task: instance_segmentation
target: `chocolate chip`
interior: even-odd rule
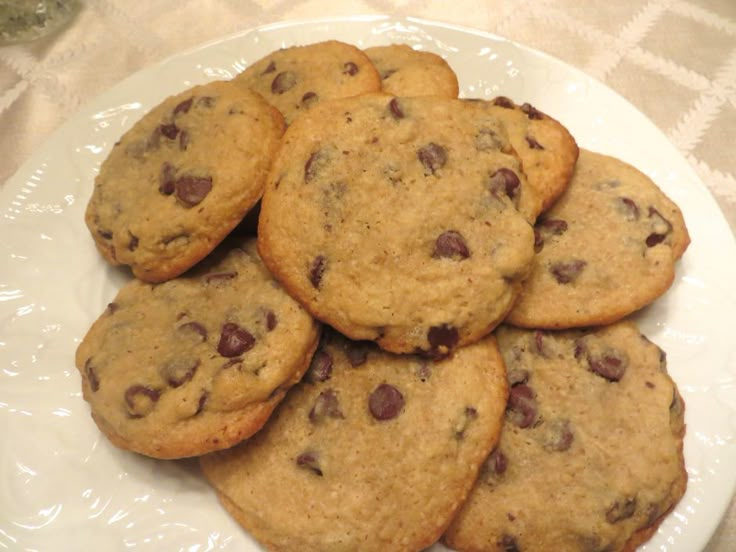
[[[132,252],[136,250],[139,244],[139,238],[131,233],[130,234],[130,240],[128,245],[128,249]]]
[[[297,466],[311,471],[320,477],[323,476],[323,472],[320,466],[319,462],[319,458],[316,452],[311,451],[307,451],[297,456],[296,461]]]
[[[504,195],[517,204],[520,193],[520,180],[518,176],[513,170],[504,167],[497,170],[489,175],[486,185],[493,196],[500,200]]]
[[[487,474],[499,476],[502,475],[506,472],[508,465],[508,459],[498,446],[490,454],[484,465],[484,470]]]
[[[319,289],[324,272],[327,266],[327,259],[322,255],[318,255],[313,261],[310,268],[309,274],[309,278],[310,282],[315,289]]]
[[[179,149],[184,152],[187,148],[189,144],[190,140],[190,136],[187,130],[182,130],[179,136]]]
[[[204,200],[212,188],[212,178],[208,176],[206,177],[200,177],[189,175],[185,175],[178,178],[175,182],[175,190],[177,199],[186,207],[192,207]]]
[[[493,129],[487,128],[481,128],[476,134],[474,142],[476,150],[481,151],[495,151],[499,150],[503,147],[504,142]]]
[[[619,197],[617,204],[619,211],[623,214],[625,219],[629,221],[633,221],[638,220],[640,215],[640,211],[638,205],[631,199],[627,197]]]
[[[271,73],[275,71],[276,69],[276,65],[274,61],[271,61],[261,74],[263,75]]]
[[[204,342],[207,338],[208,333],[205,327],[201,324],[195,321],[191,321],[183,324],[177,327],[177,334],[186,339],[196,340],[198,342]]]
[[[205,391],[203,391],[199,399],[197,409],[195,413],[194,414],[195,416],[199,414],[203,411],[208,399],[208,393]]]
[[[223,272],[211,273],[204,276],[205,283],[208,285],[219,286],[230,281],[235,278],[239,274],[235,271],[229,271],[227,272]]]
[[[119,306],[116,302],[112,302],[108,304],[106,308],[108,314],[112,314],[119,310]]]
[[[321,149],[312,153],[304,165],[304,182],[309,183],[325,166],[329,160],[328,156]]]
[[[301,100],[301,104],[305,107],[309,107],[318,102],[319,98],[316,93],[312,91],[308,91],[302,96]]]
[[[124,399],[127,406],[128,413],[131,418],[140,418],[147,415],[152,411],[160,397],[160,391],[143,385],[134,385],[125,390]]]
[[[493,104],[500,107],[510,109],[514,108],[515,106],[514,102],[508,98],[503,96],[499,96],[493,99]]]
[[[466,259],[471,255],[463,235],[454,230],[449,230],[442,233],[436,240],[432,257],[437,258],[448,258],[456,260],[461,260]]]
[[[615,500],[606,512],[606,519],[609,523],[614,524],[620,521],[631,518],[635,513],[637,504],[636,497],[626,497],[624,500]]]
[[[543,434],[543,440],[542,444],[545,449],[551,451],[560,452],[567,451],[571,446],[574,440],[574,437],[569,420],[563,419],[556,419],[544,425],[545,430]]]
[[[401,119],[405,117],[405,115],[402,109],[398,98],[394,97],[388,104],[389,110],[393,118],[397,119],[397,120]]]
[[[520,552],[520,549],[516,540],[512,535],[505,534],[498,540],[497,544],[503,552]]]
[[[646,244],[648,247],[652,247],[664,241],[668,234],[672,232],[673,228],[672,224],[654,207],[650,206],[648,213],[649,218],[654,220],[654,231],[646,239]]]
[[[364,364],[367,360],[368,352],[371,347],[370,342],[351,341],[347,344],[345,352],[348,359],[352,367],[357,367]]]
[[[532,389],[525,384],[520,384],[510,388],[507,406],[507,412],[510,422],[521,428],[525,428],[529,427],[535,422],[537,415],[537,409],[535,395]]]
[[[478,416],[477,410],[471,406],[466,406],[463,412],[453,429],[454,437],[457,440],[463,440],[465,433],[472,422],[476,420]]]
[[[525,139],[530,149],[538,150],[542,150],[546,149],[533,137],[526,134]]]
[[[537,222],[535,226],[547,236],[552,235],[560,235],[564,233],[568,228],[568,224],[565,220],[559,219],[544,219]]]
[[[352,76],[356,75],[359,71],[359,69],[357,65],[353,62],[346,62],[343,67],[343,74],[348,74],[346,75]]]
[[[198,98],[196,103],[198,106],[202,106],[206,108],[211,108],[215,106],[216,102],[216,98],[209,96],[203,96]]]
[[[333,389],[326,389],[319,394],[313,406],[308,415],[309,419],[312,423],[318,423],[322,421],[327,417],[335,419],[344,419],[344,415],[340,409],[338,397]]]
[[[535,119],[540,120],[544,118],[544,115],[529,103],[524,103],[521,107],[521,111],[525,113],[529,119]]]
[[[165,195],[171,195],[175,190],[175,178],[176,170],[174,166],[168,162],[164,162],[161,167],[159,174],[159,192]]]
[[[626,370],[628,363],[628,359],[624,352],[609,348],[600,353],[596,354],[588,353],[587,358],[590,371],[598,375],[611,382],[617,382],[622,378]]]
[[[100,229],[99,231],[98,229],[98,233],[103,239],[110,240],[111,240],[113,236],[113,232],[112,231]]]
[[[430,327],[427,337],[433,353],[439,353],[443,354],[448,352],[459,342],[459,334],[457,329],[451,325],[441,324],[443,325]]]
[[[384,383],[379,385],[374,389],[369,398],[369,409],[374,418],[381,421],[389,420],[398,416],[405,403],[404,398],[400,391],[395,387],[388,384]]]
[[[333,359],[329,352],[323,349],[319,349],[313,356],[305,379],[311,383],[315,383],[327,381],[331,376],[333,363]]]
[[[270,309],[265,312],[266,325],[267,331],[273,331],[276,327],[278,323],[277,315]]]
[[[534,334],[534,338],[535,352],[539,355],[545,357],[549,357],[549,352],[545,348],[544,342],[545,340],[545,332],[541,330],[536,330]]]
[[[176,388],[188,382],[193,378],[200,363],[199,359],[193,358],[175,358],[159,366],[158,370],[160,375],[171,388]]]
[[[278,74],[274,78],[271,84],[271,91],[275,94],[282,94],[294,87],[297,81],[296,75],[290,71],[286,71]]]
[[[587,265],[587,261],[576,259],[568,261],[561,261],[550,265],[549,270],[559,284],[567,284],[575,281]]]
[[[162,135],[172,140],[176,138],[179,132],[179,128],[177,127],[175,123],[167,123],[161,125],[158,127]]]
[[[100,386],[98,377],[94,365],[93,367],[92,359],[91,357],[86,360],[84,367],[84,370],[88,380],[91,391],[94,392],[98,391]]]
[[[255,345],[255,337],[243,328],[234,323],[228,322],[223,325],[220,338],[217,349],[220,354],[225,357],[236,357],[249,350]]]
[[[188,99],[181,102],[175,107],[173,111],[173,115],[176,116],[180,114],[187,114],[190,109],[192,105],[193,101],[193,97]]]
[[[425,168],[425,174],[435,174],[436,171],[444,166],[448,161],[447,153],[444,147],[432,142],[420,148],[417,152],[417,157]]]

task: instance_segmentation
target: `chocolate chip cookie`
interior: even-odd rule
[[[381,80],[376,69],[365,54],[354,45],[332,40],[301,46],[294,46],[275,51],[255,62],[234,78],[236,84],[256,91],[281,112],[289,125],[300,114],[307,111],[324,100],[353,96],[381,90]]]
[[[507,369],[510,389],[505,421],[500,442],[489,457],[468,500],[444,537],[448,545],[460,551],[632,551],[654,533],[658,524],[684,494],[687,479],[682,452],[684,404],[666,370],[665,354],[627,321],[593,331],[541,332],[500,327],[496,333]]]
[[[507,320],[514,325],[532,328],[568,328],[611,323],[651,303],[669,288],[675,276],[675,262],[684,252],[690,240],[681,211],[646,175],[620,160],[582,149],[573,178],[567,190],[554,206],[537,221],[535,228],[537,250],[531,275],[524,285],[520,298]]]
[[[449,64],[440,56],[431,52],[416,50],[405,44],[394,44],[386,46],[376,46],[363,50],[379,72],[383,91],[396,96],[415,96],[434,95],[454,98],[458,96],[459,88],[457,76]]]
[[[287,391],[301,377],[318,342],[319,326],[273,279],[259,259],[254,240],[226,243],[189,274],[155,286],[135,279],[124,286],[89,331],[77,350],[76,364],[82,376],[84,397],[90,404],[94,420],[106,436],[119,447],[157,458],[177,458],[202,454],[234,445],[258,430]]]
[[[579,152],[575,139],[561,123],[537,109],[529,103],[517,104],[508,98],[500,96],[483,103],[503,121],[512,145],[521,159],[529,185],[534,189],[541,200],[541,211],[547,211],[566,189],[572,176]]]
[[[371,343],[351,342],[329,331],[317,351],[303,381],[293,388],[262,430],[239,446],[201,457],[201,467],[229,513],[262,544],[272,550],[326,551],[349,550],[374,551],[397,550],[419,550],[435,543],[472,486],[480,466],[497,439],[506,400],[507,386],[503,364],[493,336],[457,351],[452,358],[436,361],[416,356],[387,354]]]
[[[118,142],[102,165],[86,213],[86,222],[99,250],[107,261],[115,265],[129,265],[137,278],[150,282],[166,281],[183,273],[211,252],[240,221],[261,196],[269,164],[284,129],[284,122],[280,114],[255,93],[220,81],[195,87],[165,100],[139,120]]]
[[[498,118],[476,104],[439,97],[402,98],[376,94],[326,102],[302,116],[285,132],[282,147],[274,161],[262,203],[259,224],[259,249],[266,264],[280,281],[314,315],[353,339],[375,340],[386,350],[399,353],[421,351],[434,355],[446,354],[455,347],[474,342],[491,331],[510,310],[533,258],[533,230],[524,213],[535,212],[537,198],[527,189],[524,175]]]

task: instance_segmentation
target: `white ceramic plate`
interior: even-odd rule
[[[528,101],[562,121],[584,147],[620,157],[648,173],[682,208],[693,239],[670,292],[637,317],[644,332],[667,351],[670,370],[687,402],[685,453],[690,481],[687,494],[645,549],[690,552],[704,547],[729,502],[736,480],[736,397],[735,390],[736,352],[731,327],[736,305],[736,244],[715,202],[680,154],[642,114],[601,84],[555,59],[488,34],[410,18],[363,17],[271,25],[239,34],[177,56],[134,75],[98,98],[57,131],[0,191],[0,541],[0,548],[19,550],[258,550],[252,540],[226,515],[192,461],[156,461],[117,450],[100,435],[80,394],[80,379],[73,363],[74,350],[85,332],[129,275],[103,264],[83,224],[83,214],[99,164],[124,130],[164,97],[201,82],[232,77],[250,63],[279,47],[336,38],[362,46],[400,42],[442,54],[459,74],[462,96],[487,97],[503,94],[519,101]]]

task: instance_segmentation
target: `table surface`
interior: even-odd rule
[[[345,15],[390,13],[399,16],[416,16],[475,28],[498,34],[558,57],[610,86],[648,116],[683,154],[713,194],[731,227],[736,234],[736,155],[732,154],[736,127],[736,0],[651,0],[647,1],[573,0],[457,0],[450,2],[418,0],[343,0],[339,3],[319,1],[150,0],[129,11],[130,3],[119,0],[81,0],[81,9],[70,25],[55,34],[29,44],[0,47],[0,153],[0,187],[61,123],[73,116],[84,104],[132,73],[187,48],[247,28],[283,20]],[[726,552],[736,549],[736,504],[735,500],[705,551]]]

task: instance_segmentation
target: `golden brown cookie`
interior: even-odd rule
[[[385,46],[377,46],[365,49],[364,51],[376,68],[381,78],[382,90],[393,95],[406,97],[432,95],[454,98],[458,96],[459,88],[457,76],[448,63],[440,56],[431,52],[416,50],[405,44],[392,44]]]
[[[537,250],[531,275],[524,284],[522,292],[507,320],[514,325],[532,328],[568,328],[611,323],[651,303],[669,288],[674,278],[676,261],[683,253],[690,241],[681,211],[648,177],[633,167],[617,159],[581,149],[575,173],[567,190],[554,206],[537,221],[535,228]]]
[[[629,551],[651,536],[659,523],[684,494],[687,479],[682,452],[684,404],[665,368],[665,354],[627,321],[592,331],[543,332],[500,327],[496,333],[508,372],[510,389],[506,418],[499,443],[489,457],[470,496],[443,538],[448,545],[459,551],[587,552],[592,551]]]
[[[294,46],[275,51],[255,62],[234,78],[234,84],[255,90],[282,113],[287,123],[291,124],[298,115],[309,110],[325,100],[353,96],[381,90],[381,81],[377,71],[366,55],[355,46],[339,41],[333,40],[301,46]]]
[[[518,159],[512,152],[500,121],[481,106],[455,99],[435,97],[399,98],[378,94],[325,102],[298,119],[285,134],[283,144],[273,164],[259,219],[259,251],[274,275],[314,315],[353,339],[370,339],[391,352],[425,351],[437,355],[484,337],[506,315],[516,297],[533,256],[533,230],[521,211],[534,212],[536,197],[528,192]]]
[[[438,362],[410,355],[391,355],[372,344],[351,342],[330,331],[316,353],[304,381],[293,388],[264,428],[249,440],[232,449],[201,457],[201,467],[229,513],[269,550],[299,550],[299,552],[421,550],[438,539],[475,480],[480,465],[496,442],[503,414],[507,390],[504,367],[493,336],[457,351],[453,357]]]
[[[134,280],[125,285],[85,336],[76,353],[76,364],[82,376],[84,397],[90,404],[94,420],[106,436],[119,447],[157,458],[175,458],[198,455],[231,446],[258,431],[290,386],[299,381],[318,342],[319,326],[274,280],[259,259],[254,240],[227,243],[192,272],[157,286]]]
[[[86,213],[86,222],[99,250],[107,261],[115,265],[129,265],[136,277],[149,282],[165,281],[183,273],[211,252],[240,221],[262,194],[266,173],[284,128],[282,116],[257,94],[220,81],[195,87],[167,99],[144,116],[121,138],[102,165]]]

